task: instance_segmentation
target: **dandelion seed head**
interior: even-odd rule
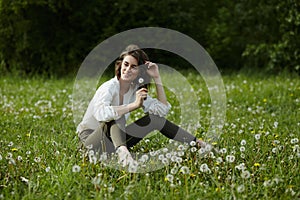
[[[246,145],[247,141],[246,143],[246,140],[243,139],[241,142],[241,145],[244,145],[242,146]]]
[[[250,172],[247,170],[243,170],[241,173],[241,177],[244,179],[246,179],[250,178]]]
[[[188,167],[186,166],[182,166],[180,170],[181,173],[185,174],[189,174],[190,171]]]
[[[245,191],[245,186],[243,185],[239,185],[237,188],[237,192],[240,193],[241,193]]]
[[[203,164],[201,164],[199,169],[200,169],[201,172],[206,173],[211,173],[211,171],[207,164],[205,163]]]
[[[52,168],[48,167],[44,170],[48,173],[49,171],[50,173],[50,169]]]
[[[75,173],[81,172],[79,171],[81,170],[80,166],[76,165],[75,164],[72,168],[72,172]]]
[[[172,174],[167,174],[165,178],[165,180],[171,183],[173,183],[174,177]]]
[[[261,134],[255,134],[255,136],[254,136],[256,140],[259,140],[261,136]]]
[[[235,156],[233,155],[227,155],[226,157],[226,161],[230,163],[233,163],[235,160]]]

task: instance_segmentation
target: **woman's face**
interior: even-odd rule
[[[121,64],[121,76],[120,78],[125,81],[131,82],[135,80],[138,75],[139,71],[138,67],[138,63],[137,59],[130,55],[126,55],[128,56],[125,56]]]

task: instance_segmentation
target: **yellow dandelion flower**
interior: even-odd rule
[[[215,190],[216,192],[220,192],[221,190],[218,186]]]
[[[265,98],[264,97],[263,102],[267,102],[267,99]]]
[[[217,145],[217,142],[212,142],[212,145]]]
[[[258,163],[254,163],[255,168],[256,167],[259,167],[261,165]]]
[[[19,150],[16,148],[13,148],[10,150],[14,152],[17,151]]]
[[[289,95],[292,97],[295,95],[292,93]]]
[[[192,173],[191,172],[190,177],[195,177],[196,175]]]
[[[27,133],[26,136],[29,137],[32,135],[29,133]]]
[[[252,130],[251,133],[254,134],[255,132],[255,130]]]

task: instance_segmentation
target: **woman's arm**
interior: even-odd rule
[[[147,72],[153,79],[155,83],[157,94],[157,99],[162,103],[166,105],[168,105],[167,99],[165,93],[161,79],[158,67],[158,65],[149,61],[144,64],[148,65]]]

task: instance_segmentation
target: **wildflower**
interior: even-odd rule
[[[168,153],[164,156],[167,156],[165,157],[169,159],[173,156],[172,155],[171,153]]]
[[[259,134],[255,134],[255,139],[258,140],[259,140],[261,135]]]
[[[31,153],[31,151],[26,151],[26,155],[30,155]]]
[[[241,177],[244,179],[246,179],[250,178],[250,172],[247,170],[243,170],[241,173]]]
[[[254,163],[255,168],[256,167],[259,167],[261,165],[258,163]]]
[[[41,158],[39,157],[35,157],[34,161],[37,163],[39,163],[41,160]]]
[[[279,123],[278,122],[274,122],[274,128],[277,128]]]
[[[182,156],[184,155],[184,151],[179,151],[177,155],[181,157]]]
[[[230,163],[233,163],[235,159],[235,156],[231,155],[227,155],[226,157],[226,161]]]
[[[179,145],[177,149],[177,150],[182,151],[186,150],[185,149],[183,145]]]
[[[180,172],[182,172],[184,174],[188,174],[189,172],[189,168],[186,166],[182,166],[180,170]]]
[[[137,172],[138,168],[138,163],[135,161],[133,161],[129,163],[128,171],[131,173],[133,173]]]
[[[17,159],[18,161],[22,161],[22,159],[23,161],[22,156],[18,156]]]
[[[279,152],[278,151],[278,150],[275,146],[273,149],[272,147],[272,152],[275,153]]]
[[[204,173],[211,173],[211,171],[207,164],[205,163],[200,166],[200,171]]]
[[[169,163],[169,162],[167,158],[163,158],[162,161],[162,162],[164,165],[168,165]]]
[[[11,147],[15,144],[12,142],[13,141],[9,142],[8,147]]]
[[[19,150],[16,148],[13,148],[10,150],[14,152],[17,151]]]
[[[244,152],[245,151],[245,147],[243,146],[241,146],[240,149],[241,152]]]
[[[44,170],[48,173],[49,172],[51,168],[49,167],[48,167]]]
[[[220,153],[224,154],[228,151],[227,150],[226,148],[222,148],[221,150],[220,148]]]
[[[196,142],[195,141],[191,141],[190,144],[190,146],[194,147],[196,144]]]
[[[244,145],[242,146],[246,145],[246,140],[243,139],[241,142],[241,145]]]
[[[244,192],[245,188],[246,187],[242,184],[243,185],[239,185],[237,188],[237,192],[240,193]]]
[[[147,161],[149,159],[148,155],[145,154],[143,155],[139,158],[139,162],[143,163]]]
[[[75,164],[72,168],[72,172],[75,173],[80,172],[81,169],[80,166],[76,165]]]
[[[182,158],[180,157],[176,157],[176,161],[177,163],[181,163],[182,162]]]
[[[195,147],[193,147],[189,150],[193,153],[197,151],[197,148]]]
[[[295,144],[299,142],[298,138],[295,138],[291,139],[291,144]]]
[[[170,181],[168,182],[172,183],[174,179],[174,176],[171,174],[169,174],[165,177],[165,181]]]
[[[164,157],[163,153],[162,155],[161,153],[158,157],[159,160],[162,160]]]
[[[222,163],[223,161],[222,157],[218,157],[216,160],[217,163]]]
[[[242,163],[238,165],[235,167],[235,168],[239,170],[245,170],[246,169],[245,164],[246,163]]]
[[[171,174],[176,174],[178,171],[178,167],[175,167],[175,166],[171,169],[170,173],[171,171]]]

